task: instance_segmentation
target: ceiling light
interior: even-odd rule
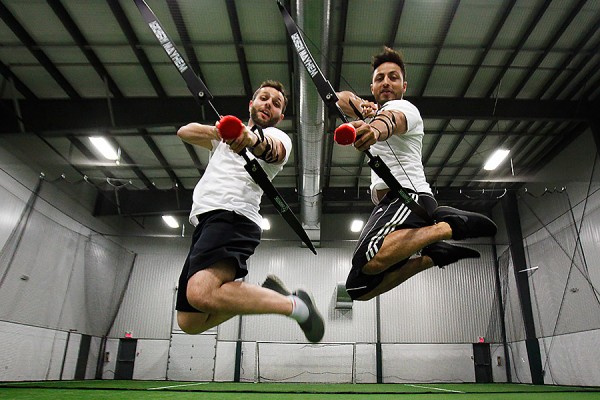
[[[270,222],[268,219],[264,218],[262,218],[261,224],[261,228],[264,230],[270,230],[271,227]]]
[[[179,224],[175,218],[173,216],[169,215],[163,215],[162,218],[165,223],[170,227],[176,229],[174,228],[179,228]]]
[[[353,232],[360,232],[362,229],[365,221],[357,219],[355,220],[353,220],[351,225],[350,230]]]
[[[118,160],[119,157],[117,152],[108,142],[105,138],[96,136],[97,137],[90,137],[91,142],[100,152],[106,159],[113,160]]]
[[[484,166],[485,171],[486,170],[493,170],[497,168],[500,164],[507,156],[509,154],[509,150],[502,149],[498,149],[489,157]]]

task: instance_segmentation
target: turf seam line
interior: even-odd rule
[[[465,394],[466,392],[454,390],[440,388],[425,386],[416,385],[412,384],[406,384],[406,386],[412,387],[425,389],[432,390],[436,390],[448,392],[459,393]]]

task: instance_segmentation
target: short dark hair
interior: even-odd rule
[[[400,52],[386,46],[385,45],[383,51],[373,56],[372,63],[371,63],[373,71],[379,67],[382,64],[386,62],[391,62],[397,64],[400,68],[403,75],[403,79],[406,80],[406,71],[403,56]]]
[[[284,104],[282,108],[282,113],[286,111],[285,110],[287,106],[288,100],[284,85],[280,82],[275,80],[267,80],[263,82],[262,82],[258,89],[257,89],[253,95],[252,100],[254,101],[256,98],[260,90],[261,89],[265,87],[270,87],[275,89],[280,92],[283,96],[284,100]]]

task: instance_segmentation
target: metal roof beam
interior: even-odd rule
[[[447,20],[444,26],[442,27],[441,38],[440,42],[434,51],[435,55],[433,56],[433,60],[424,75],[423,79],[423,83],[419,92],[421,97],[424,95],[427,85],[432,74],[434,68],[437,63],[438,59],[443,47],[449,31],[456,14],[458,8],[461,0],[454,0],[451,6]]]
[[[146,54],[142,48],[133,28],[118,0],[107,0],[107,1],[114,16],[126,37],[131,48],[147,76],[155,91],[159,97],[167,97],[166,92],[163,87]]]
[[[193,189],[177,189],[152,191],[142,190],[119,191],[120,209],[120,214],[115,203],[109,200],[114,196],[112,191],[101,190],[98,194],[94,216],[109,216],[113,215],[134,216],[158,216],[166,213],[180,215],[188,215],[191,206]],[[354,187],[332,187],[323,189],[323,199],[324,211],[338,213],[370,213],[373,207],[372,200],[367,188],[358,190]],[[498,201],[495,195],[481,196],[482,190],[455,187],[436,189],[436,198],[440,204],[452,204],[471,205],[478,209],[484,208],[489,209]],[[281,195],[296,212],[299,208],[298,197],[296,188],[277,188]],[[275,210],[266,199],[262,203],[261,214],[276,214]],[[488,190],[488,194],[500,191]],[[354,207],[347,207],[348,203]]]
[[[527,40],[542,18],[552,1],[543,1],[541,6],[537,13],[534,17],[532,21],[528,24],[528,28],[524,34],[522,35],[520,40],[513,51],[510,56],[506,61],[500,73],[496,77],[493,83],[490,87],[485,97],[491,97],[497,89],[501,81],[506,73],[513,63],[513,62],[520,52],[527,41]]]
[[[214,123],[214,119],[204,120],[198,107],[191,97],[171,97],[166,99],[154,98],[135,98],[113,99],[114,127],[105,99],[78,99],[18,100],[23,120],[28,129],[48,135],[56,132],[61,137],[64,133],[81,130],[115,129],[160,126],[179,126],[194,120],[199,122]],[[492,99],[425,97],[409,99],[420,109],[423,118],[493,120],[516,120],[529,121],[533,120],[554,121],[558,120],[583,121],[594,119],[597,112],[598,102],[557,100],[536,100]],[[247,115],[247,96],[223,96],[214,98],[212,102],[223,114]],[[0,133],[13,133],[19,131],[17,120],[12,101],[0,99]],[[295,116],[288,113],[285,119],[293,119]]]
[[[233,37],[234,39],[234,43],[242,77],[245,92],[248,97],[253,95],[252,85],[250,79],[248,66],[244,48],[239,20],[234,0],[226,0],[227,10],[228,14]]]
[[[7,81],[12,81],[17,91],[19,91],[23,96],[29,100],[37,100],[37,96],[10,70],[10,67],[0,61],[0,74],[2,74]]]
[[[192,69],[205,84],[206,80],[201,70],[199,61],[193,46],[192,41],[186,26],[177,0],[168,0],[167,3],[169,10],[176,27],[187,57],[187,60]]]
[[[544,49],[532,65],[528,66],[528,70],[515,87],[515,89],[509,97],[514,98],[521,92],[529,80],[533,75],[554,46],[556,44],[575,18],[579,13],[587,1],[588,0],[580,0],[578,4],[574,7],[558,29],[556,29],[553,36],[546,41],[546,45]]]
[[[115,97],[123,97],[122,93],[96,54],[91,48],[89,43],[71,16],[63,5],[59,0],[48,0],[48,3],[71,36],[79,48],[86,57],[94,69],[103,80],[106,79],[107,84],[110,91]]]
[[[33,38],[18,21],[8,9],[5,5],[0,2],[0,17],[19,39],[35,57],[49,74],[51,75],[68,96],[74,99],[80,99],[81,97],[75,89],[41,49]]]
[[[183,187],[183,184],[177,176],[159,148],[150,135],[146,129],[140,129],[140,133],[143,139],[154,155],[158,160],[163,168],[169,176],[173,184],[179,187]]]
[[[112,99],[111,103],[113,108],[114,126],[111,119],[106,99],[83,99],[75,100],[59,99],[37,100],[18,100],[23,120],[28,129],[47,134],[56,133],[60,136],[80,130],[104,130],[128,128],[139,128],[157,126],[181,126],[192,121],[214,123],[216,116],[204,121],[201,110],[191,96],[185,97],[172,97],[168,99],[153,98],[134,98]],[[212,102],[225,115],[247,115],[248,100],[246,96],[232,97],[215,97]],[[4,104],[0,105],[0,133],[18,132],[17,120],[11,100],[0,100]]]
[[[339,18],[339,22],[337,34],[337,44],[335,60],[335,66],[333,74],[333,86],[335,90],[340,90],[341,74],[343,60],[344,44],[346,32],[347,19],[348,11],[348,0],[343,0],[340,5]],[[327,66],[323,65],[322,69],[326,74]]]

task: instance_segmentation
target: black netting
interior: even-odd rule
[[[525,333],[524,322],[522,317],[520,305],[514,272],[514,268],[509,248],[499,256],[499,272],[502,300],[502,306],[504,311],[506,334],[506,339],[508,343],[513,342],[520,341],[525,339]]]
[[[527,266],[516,274],[527,274],[536,335],[540,342],[543,368],[547,379],[554,383],[573,382],[573,374],[565,366],[576,365],[579,359],[586,354],[586,346],[593,346],[595,336],[600,329],[600,276],[598,272],[598,224],[600,220],[600,173],[597,157],[588,183],[573,184],[571,188],[558,188],[538,190],[537,195],[530,191],[522,191],[519,206]],[[524,351],[520,344],[525,338],[521,306],[515,281],[515,273],[509,248],[499,258],[502,293],[508,342],[512,351]],[[525,356],[512,354],[513,362],[519,363],[519,358]]]
[[[0,320],[27,325],[37,326],[66,331],[72,330],[94,336],[106,336],[118,310],[134,262],[135,254],[100,235],[83,235],[39,212],[33,207],[37,198],[40,186],[38,186],[25,206],[20,219],[12,230],[0,253]],[[14,204],[20,202],[13,195],[3,192]]]

